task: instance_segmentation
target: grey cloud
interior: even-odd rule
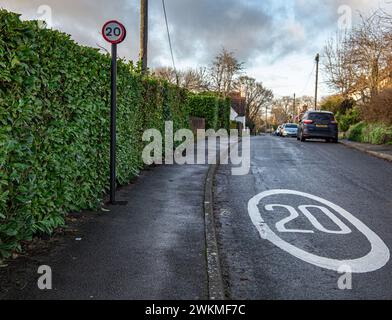
[[[325,38],[325,33],[335,30],[338,17],[337,8],[344,3],[350,5],[354,11],[376,6],[379,0],[240,0],[166,0],[167,10],[175,53],[177,60],[194,60],[195,64],[206,65],[222,47],[234,51],[240,60],[251,66],[254,57],[264,56],[266,63],[273,63],[282,57],[295,53],[309,54],[319,49],[319,38]],[[128,30],[128,39],[120,46],[119,54],[133,60],[137,60],[139,47],[139,0],[21,0],[0,0],[0,7],[23,13],[24,19],[38,18],[37,10],[40,5],[46,4],[52,7],[55,27],[71,35],[77,41],[83,44],[96,47],[97,44],[107,47],[100,34],[100,28],[106,20],[115,18],[123,21]],[[161,0],[150,0],[150,60],[155,67],[164,57],[167,62],[169,55]]]
[[[285,56],[295,53],[314,53],[322,49],[318,40],[327,38],[337,27],[337,22],[339,18],[338,9],[340,5],[348,5],[353,8],[353,13],[360,9],[365,11],[370,7],[374,7],[380,0],[267,0],[263,1],[251,0],[197,0],[166,0],[176,58],[180,60],[192,57],[198,57],[199,63],[204,64],[209,62],[220,48],[224,47],[235,52],[239,59],[250,66],[254,57],[263,55],[268,63],[273,63]],[[161,6],[161,1],[153,1],[152,9],[155,22],[152,29],[156,34],[164,30]],[[161,41],[154,41],[151,47],[153,56],[159,57],[161,51],[168,54],[165,39],[161,37]]]
[[[261,52],[280,55],[280,51],[295,47],[295,39],[287,36],[287,32],[275,18],[278,13],[271,8],[270,1],[257,2],[230,0],[217,0],[213,1],[205,0],[194,1],[190,0],[167,0],[167,7],[177,58],[182,59],[196,54],[203,57],[206,63],[223,47],[236,53],[240,60],[246,62],[255,55]],[[155,18],[158,22],[161,16],[160,7],[156,6],[153,10]]]
[[[23,19],[37,19],[41,16],[36,12],[41,5],[48,5],[52,10],[54,28],[59,29],[64,32],[70,34],[74,40],[82,44],[94,47],[101,46],[105,47],[109,50],[109,45],[105,43],[100,33],[104,22],[111,19],[118,19],[126,25],[128,33],[128,38],[125,43],[120,46],[119,51],[119,55],[135,60],[138,56],[139,44],[138,38],[139,28],[139,24],[138,7],[139,1],[117,0],[107,1],[109,0],[9,0],[0,0],[0,6],[8,10],[21,13]]]

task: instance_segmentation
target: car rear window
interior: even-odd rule
[[[308,119],[311,120],[328,121],[332,121],[334,120],[334,116],[333,114],[323,113],[312,113],[308,115]]]
[[[288,124],[284,127],[289,128],[298,128],[298,125],[294,124]]]

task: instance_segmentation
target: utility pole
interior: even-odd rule
[[[296,109],[296,93],[294,93],[293,108],[293,121],[294,123],[295,118],[297,114]]]
[[[141,0],[141,10],[140,14],[141,14],[140,36],[140,56],[142,71],[144,74],[147,70],[148,66],[148,0]]]
[[[319,70],[319,66],[320,56],[321,55],[317,54],[315,59],[316,63],[316,77],[315,94],[315,110],[317,110],[318,92],[318,84]]]
[[[266,128],[265,131],[267,135],[269,127],[268,118],[268,106],[266,106],[266,113],[265,128]]]

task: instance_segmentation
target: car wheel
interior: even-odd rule
[[[332,139],[333,143],[338,143],[339,142],[338,139],[333,139],[333,141]]]

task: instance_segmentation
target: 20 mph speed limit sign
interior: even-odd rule
[[[124,41],[124,40],[126,36],[126,30],[123,24],[115,20],[111,20],[111,21],[106,22],[103,27],[102,32],[104,39],[110,43],[114,44],[118,44]]]
[[[113,205],[118,204],[115,199],[116,193],[116,138],[117,138],[116,131],[116,120],[117,98],[117,45],[124,41],[126,34],[126,30],[123,24],[115,20],[112,20],[105,23],[102,29],[102,34],[105,40],[111,44],[111,104],[110,139],[110,203]]]

